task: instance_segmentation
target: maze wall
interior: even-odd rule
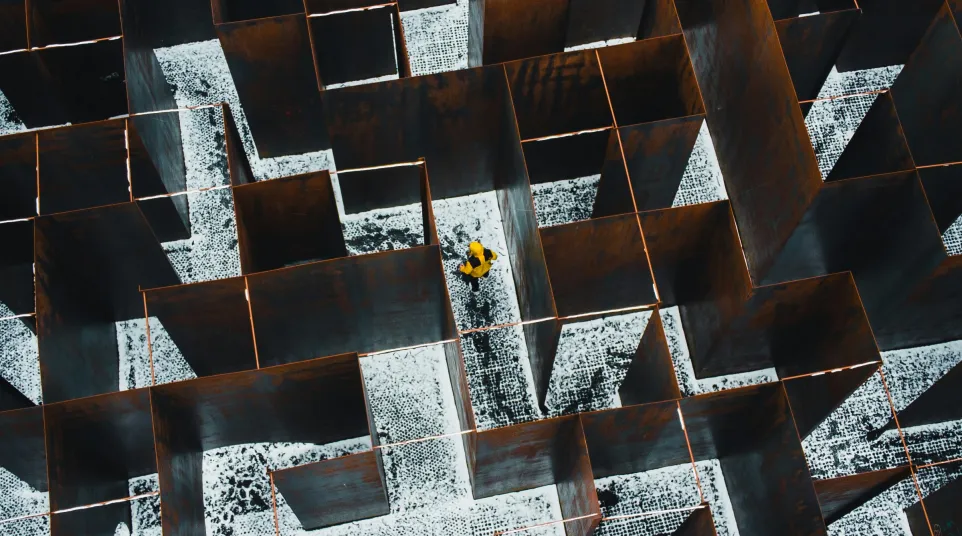
[[[0,534],[13,536],[118,535],[686,536],[861,535],[943,536],[962,531],[962,66],[961,2],[952,0],[0,0]],[[477,293],[456,269],[474,239],[500,255]]]

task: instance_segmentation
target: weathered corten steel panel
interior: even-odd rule
[[[464,361],[460,339],[443,344],[446,361],[448,375],[452,390],[461,432],[477,430],[474,411],[471,400],[465,362]],[[476,434],[466,433],[461,436],[469,475],[474,475],[474,467]]]
[[[17,115],[29,129],[69,123],[75,124],[102,120],[128,113],[124,71],[124,60],[122,39],[73,46],[48,48],[28,52],[0,55],[0,71],[17,75],[0,77],[0,89],[14,108]]]
[[[566,416],[485,431],[476,433],[477,446],[472,482],[475,499],[479,499],[553,484],[557,485],[563,519],[570,519],[583,516],[591,516],[577,522],[568,522],[568,534],[586,536],[592,533],[601,518],[600,505],[597,498],[585,435],[579,416]]]
[[[54,44],[63,44],[74,43],[121,35],[121,26],[118,3],[114,0],[30,0],[25,3],[29,8],[28,16],[30,47],[42,47]]]
[[[592,218],[599,218],[635,212],[635,206],[630,185],[618,131],[613,129],[606,132],[608,137],[606,152],[598,187],[592,211]]]
[[[359,362],[356,354],[345,354],[287,365],[180,382],[151,388],[151,403],[156,437],[157,463],[160,483],[163,533],[177,535],[196,534],[204,530],[204,506],[202,480],[203,451],[226,446],[254,442],[301,442],[323,444],[370,434]],[[317,408],[327,407],[338,411],[317,412]]]
[[[446,5],[455,4],[457,0],[398,0],[398,6],[401,11],[407,11],[421,9]]]
[[[345,351],[374,352],[454,339],[453,320],[448,317],[444,303],[447,299],[438,246],[427,246],[313,263],[251,275],[247,277],[260,362],[262,366],[298,361]]]
[[[962,502],[962,479],[956,479],[935,491],[914,505],[905,510],[913,535],[924,536],[932,533],[937,534],[951,534],[952,530],[957,530],[962,522],[962,512],[959,507]]]
[[[751,294],[751,283],[740,248],[734,222],[728,201],[641,213],[641,223],[660,296],[664,306],[678,305],[692,356],[707,352],[709,343],[722,332],[739,312]]]
[[[735,215],[749,268],[756,281],[763,279],[823,183],[770,14],[764,0],[676,0],[676,6],[684,31],[692,63],[705,105],[708,124]]]
[[[44,405],[48,471],[50,487],[50,509],[54,511],[129,497],[128,479],[156,473],[156,464],[148,388],[144,388]]]
[[[944,233],[962,214],[962,166],[950,166],[919,169],[918,173],[926,195],[926,199],[931,209],[940,233]]]
[[[539,57],[505,64],[521,137],[524,140],[611,126],[613,122],[597,57],[593,50],[588,50]]]
[[[41,405],[28,408],[0,412],[0,464],[17,477],[39,491],[44,492],[48,490],[43,411]]]
[[[610,131],[606,129],[601,131],[585,133],[577,135],[526,142],[522,144],[528,173],[531,184],[538,184],[585,177],[600,174],[604,165]]]
[[[233,188],[242,271],[246,274],[266,271],[305,262],[345,257],[347,253],[329,171],[321,171],[313,173],[241,185]]]
[[[257,368],[248,304],[245,295],[245,282],[243,277],[147,290],[145,293],[148,317],[157,317],[191,368],[199,377],[250,370]]]
[[[0,3],[0,52],[5,52],[15,50],[28,49],[27,21],[26,16],[26,2],[23,0],[2,0]]]
[[[440,240],[433,208],[433,196],[431,192],[427,163],[422,158],[422,164],[418,166],[419,176],[419,189],[422,219],[422,224],[424,231],[424,245],[440,245]],[[451,307],[449,299],[446,303],[447,308]]]
[[[135,198],[154,196],[166,196],[137,202],[159,240],[165,242],[190,238],[189,200],[187,195],[171,196],[167,195],[186,191],[186,171],[178,113],[158,113],[132,117],[127,120],[127,136],[130,170],[130,181],[131,195]]]
[[[0,199],[0,221],[33,217],[36,213],[37,178],[36,165],[36,133],[27,133],[23,134],[0,137],[0,188],[4,192]]]
[[[906,407],[898,412],[898,424],[904,428],[957,420],[962,418],[962,407],[958,403],[958,395],[962,386],[962,366],[957,365],[939,379],[928,389]]]
[[[260,0],[211,0],[211,9],[214,25],[225,23],[245,21],[305,13],[305,5],[302,0],[275,0],[268,2]]]
[[[399,73],[401,49],[395,50],[395,33],[402,31],[392,23],[396,8],[392,4],[384,7],[309,18],[308,23],[310,28],[313,53],[318,80],[322,87],[332,84],[375,78]]]
[[[225,132],[225,142],[231,186],[238,186],[255,182],[255,178],[232,112],[227,103],[222,103]]]
[[[16,410],[33,407],[34,403],[17,389],[9,383],[6,379],[0,378],[0,412]],[[15,320],[6,320],[6,322],[17,321]]]
[[[825,536],[827,532],[802,447],[792,419],[788,401],[780,383],[734,389],[682,399],[680,404],[695,461],[719,458],[740,533],[746,536],[781,534]]]
[[[381,454],[377,449],[361,453],[322,461],[273,472],[273,482],[306,531],[388,514],[390,510],[386,487],[378,458]]]
[[[10,222],[0,225],[0,243],[4,244],[4,250],[0,257],[0,301],[16,315],[22,315],[35,312],[34,293],[34,272],[33,268],[34,258],[34,225],[31,220],[21,222]],[[28,326],[35,331],[35,326]]]
[[[126,119],[117,119],[90,124],[65,127],[38,132],[37,182],[40,196],[39,207],[40,214],[50,214],[131,201],[128,179],[126,136]]]
[[[808,17],[816,16],[812,13],[825,13],[845,10],[857,8],[855,0],[768,0],[768,5],[773,17],[776,21],[783,19],[798,17],[801,15]]]
[[[133,49],[139,52],[183,44],[210,40],[216,38],[213,26],[211,4],[210,0],[172,0],[161,3],[151,0],[120,0],[120,12],[125,46],[128,52]]]
[[[469,24],[468,60],[470,66],[488,65],[537,56],[562,52],[565,46],[570,0],[531,0],[522,2],[515,0],[470,0]]]
[[[570,0],[565,46],[569,47],[620,38],[635,37],[638,32],[646,6],[647,0]]]
[[[655,38],[670,35],[683,33],[679,22],[673,0],[647,0],[644,12],[637,36],[639,40]]]
[[[423,166],[407,165],[401,166],[337,173],[345,214],[353,214],[373,210],[402,206],[421,202],[421,187]]]
[[[858,23],[854,26],[836,65],[840,72],[905,64],[925,34],[934,17],[944,3],[940,0],[916,0],[907,2],[900,0],[856,0],[861,13]]]
[[[328,139],[313,61],[306,17],[302,14],[217,25],[216,30],[248,121],[259,155],[264,158],[329,149]]]
[[[120,523],[124,523],[128,527],[132,526],[131,518],[132,514],[131,504],[127,502],[120,502],[107,505],[61,513],[53,513],[50,517],[50,536],[72,536],[105,535],[112,534]]]
[[[962,37],[948,7],[943,5],[917,48],[910,57],[892,87],[891,92],[913,156],[918,165],[928,165],[960,161],[962,156],[962,95]]]
[[[615,475],[633,474],[692,462],[684,432],[679,416],[677,401],[661,402],[586,413],[581,416],[591,458],[594,478],[603,478]]]
[[[620,127],[671,118],[705,113],[695,74],[682,35],[677,35],[614,46],[597,50],[615,118]]]
[[[804,439],[833,412],[856,390],[871,376],[879,371],[879,366],[872,365],[816,375],[810,375],[784,380],[784,386],[790,402],[795,423],[800,437]]]
[[[36,218],[35,226],[36,282],[39,351],[45,402],[49,403],[118,390],[117,342],[114,325],[116,321],[143,318],[143,298],[138,289],[179,284],[179,278],[139,209],[133,202]]]
[[[946,257],[935,270],[920,283],[912,288],[910,294],[897,308],[898,313],[885,323],[877,323],[873,321],[873,326],[880,348],[885,350],[927,345],[962,338],[962,266],[962,256]]]
[[[840,54],[850,30],[859,18],[860,12],[856,9],[847,9],[842,11],[823,12],[816,15],[778,20],[777,16],[775,24],[779,39],[798,99],[802,101],[815,99]]]
[[[657,303],[644,245],[636,214],[630,214],[549,227],[541,230],[544,253],[551,279],[551,286],[560,316],[568,316],[653,304]]]
[[[911,478],[910,468],[905,466],[830,479],[814,481],[814,485],[826,523],[831,523],[839,519],[904,479]]]
[[[914,170],[915,163],[906,141],[901,124],[890,93],[886,92],[877,97],[826,179],[826,181]]]
[[[664,120],[619,128],[622,145],[637,209],[641,211],[671,208],[689,161],[695,142],[704,119],[704,115],[693,115],[679,118]]]
[[[668,344],[659,312],[656,308],[650,317],[641,341],[629,367],[625,378],[618,392],[623,405],[635,405],[680,398],[681,396]]]
[[[339,169],[351,169],[415,161],[422,157],[430,163],[431,189],[436,200],[494,190],[498,172],[505,118],[504,100],[509,100],[503,67],[498,65],[345,88],[324,93],[332,144]]]
[[[777,264],[761,282],[766,284],[850,270],[854,275],[862,301],[874,329],[899,320],[903,313],[897,305],[906,299],[914,287],[930,276],[945,256],[943,244],[915,171],[837,181],[825,185],[786,245]]]

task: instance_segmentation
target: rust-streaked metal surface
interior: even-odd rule
[[[200,377],[249,370],[257,368],[254,343],[247,300],[245,296],[246,285],[243,276],[229,279],[145,290],[147,316],[157,318],[193,371]]]
[[[316,151],[328,148],[329,144],[312,56],[306,16],[302,13],[243,22],[217,24],[216,30],[253,135],[258,153],[263,158]]]
[[[380,8],[347,12],[308,19],[317,77],[322,86],[360,80],[364,80],[399,73],[398,66],[406,60],[399,55],[404,51],[396,47],[396,33],[401,31],[400,27],[393,23],[395,9],[392,5]]]
[[[560,317],[655,304],[657,301],[636,215],[629,214],[550,227],[540,230],[545,259],[551,279],[551,287]]]
[[[215,25],[226,23],[245,21],[305,13],[305,5],[302,0],[277,0],[266,2],[259,0],[210,0],[213,21]]]
[[[675,371],[660,314],[656,308],[652,313],[625,378],[618,392],[623,405],[628,406],[681,398]]]
[[[646,5],[637,37],[639,39],[647,39],[683,33],[677,14],[673,0],[646,0]]]
[[[675,536],[717,536],[711,511],[706,503],[703,507],[696,510],[691,513],[686,520],[673,534]]]
[[[211,4],[210,0],[172,0],[159,3],[152,0],[120,0],[120,14],[125,46],[128,51],[132,48],[139,50],[150,50],[193,42],[210,40],[216,38],[213,25]]]
[[[603,168],[611,129],[606,129],[577,135],[525,142],[522,144],[530,182],[536,184],[579,178],[599,174]]]
[[[130,195],[134,198],[164,196],[137,202],[159,241],[166,242],[190,238],[189,197],[185,195],[171,196],[172,194],[186,191],[186,169],[178,113],[158,113],[129,118],[126,122],[129,165]]]
[[[648,1],[655,0],[570,0],[565,46],[569,47],[620,38],[633,37],[637,34]]]
[[[378,459],[380,453],[377,449],[357,454],[332,459],[273,472],[273,481],[305,530],[312,530],[388,514],[390,510],[386,488]]]
[[[531,0],[524,2],[513,0],[475,0],[470,2],[468,56],[470,66],[488,65],[548,54],[562,52],[565,45],[570,0]]]
[[[144,388],[45,405],[44,410],[51,511],[55,511],[129,497],[128,479],[156,473],[156,464],[148,388]],[[109,442],[111,448],[105,450],[103,442]]]
[[[823,374],[800,376],[784,380],[783,382],[791,407],[794,420],[800,437],[805,438],[849,397],[857,389],[870,377],[881,369],[878,364],[871,364],[852,369],[838,370]]]
[[[815,480],[814,484],[822,511],[827,523],[831,523],[857,508],[875,496],[906,478],[911,478],[911,470],[907,466],[823,480]]]
[[[629,182],[626,163],[623,154],[619,133],[615,128],[607,131],[607,145],[597,193],[593,204],[592,217],[598,218],[635,212],[635,204],[632,194],[632,187]]]
[[[242,273],[248,274],[266,271],[306,262],[346,257],[347,253],[329,171],[313,173],[259,182],[233,187],[233,195],[237,226]]]
[[[797,97],[801,101],[815,99],[833,67],[852,28],[859,19],[860,12],[857,8],[822,13],[804,17],[798,17],[796,12],[793,17],[780,20],[773,10],[777,33],[794,86]]]
[[[678,118],[618,128],[637,209],[641,211],[671,208],[689,161],[695,142],[704,119],[704,115],[694,115]]]
[[[31,47],[41,47],[53,44],[73,43],[121,35],[121,27],[118,2],[111,0],[29,0],[25,2],[28,7],[29,35]],[[83,24],[78,24],[78,20],[82,20]]]
[[[837,69],[841,72],[894,65],[905,64],[919,43],[936,14],[943,5],[943,0],[920,0],[909,2],[897,0],[856,0],[857,5],[862,13],[858,24],[854,28],[837,62]]]

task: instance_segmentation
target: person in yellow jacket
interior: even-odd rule
[[[460,271],[470,282],[474,292],[480,291],[480,286],[479,282],[480,278],[487,277],[490,271],[492,264],[498,257],[495,252],[485,247],[478,241],[474,241],[469,244],[468,259],[458,267]]]

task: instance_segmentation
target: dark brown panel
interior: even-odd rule
[[[673,0],[647,0],[639,31],[637,36],[639,40],[661,37],[669,35],[682,33],[682,29],[678,19],[675,7]]]
[[[297,176],[258,182],[234,187],[233,192],[236,213],[241,264],[245,274],[256,273],[310,261],[324,260],[347,256],[341,225],[329,172],[322,171]]]
[[[121,502],[63,513],[55,513],[50,516],[50,536],[113,536],[119,523],[124,523],[128,528],[132,526],[131,519],[131,504],[127,502]]]
[[[0,241],[3,245],[4,249],[0,256],[0,301],[16,315],[26,314],[35,312],[34,271],[33,272],[34,252],[33,242],[34,226],[32,221],[0,223]]]
[[[453,339],[457,334],[450,330],[454,320],[447,318],[443,304],[447,299],[438,246],[428,246],[314,263],[248,276],[248,282],[261,366],[292,362],[346,351],[371,352],[405,347]]]
[[[912,289],[911,294],[898,308],[898,314],[893,315],[889,322],[881,323],[873,322],[873,326],[880,348],[886,350],[927,345],[962,338],[962,266],[962,256],[953,256],[946,259],[935,269],[933,273]]]
[[[452,390],[461,431],[476,430],[476,425],[473,407],[471,401],[470,392],[460,339],[443,344],[445,355],[448,375]],[[475,446],[476,435],[472,433],[462,435],[462,441],[468,467],[469,476],[474,474]]]
[[[35,48],[55,44],[66,44],[122,35],[117,1],[111,0],[27,0],[26,3],[29,8],[29,33],[30,45]]]
[[[45,405],[44,413],[50,484],[50,508],[54,511],[123,498],[129,496],[128,479],[151,474],[156,471],[156,465],[148,389],[144,388],[65,402]]]
[[[692,462],[675,400],[581,414],[595,478],[643,472]]]
[[[305,530],[311,530],[386,515],[390,512],[386,487],[378,463],[379,451],[371,451],[332,459],[273,472],[273,479],[275,484]]]
[[[0,378],[0,412],[3,412],[28,408],[33,407],[34,403],[17,389],[9,383],[6,379]],[[5,322],[10,322],[10,319]]]
[[[571,0],[569,9],[568,24],[565,46],[569,47],[618,38],[635,37],[638,31],[646,5],[646,0]]]
[[[123,118],[109,121],[41,131],[38,134],[38,185],[40,197],[40,214],[49,214],[126,202],[130,200],[127,165],[126,122]]]
[[[707,505],[694,511],[690,514],[686,520],[673,534],[673,536],[717,536],[712,515],[709,507]]]
[[[871,376],[880,369],[877,365],[825,373],[815,376],[803,376],[783,381],[790,402],[793,415],[800,438],[805,438],[834,411],[857,389]]]
[[[36,133],[23,134],[0,137],[0,188],[4,192],[0,200],[0,221],[31,217],[36,214],[37,178],[36,173]]]
[[[677,0],[676,4],[696,76],[704,100],[708,124],[735,215],[750,271],[758,281],[765,276],[822,184],[816,161],[769,12],[764,0]],[[746,122],[744,117],[753,117],[754,121]]]
[[[564,323],[556,319],[551,319],[546,321],[523,325],[525,340],[528,350],[528,358],[537,400],[543,411],[546,411],[545,402],[562,329]]]
[[[773,18],[778,22],[782,19],[794,18],[802,16],[807,17],[817,16],[812,13],[818,12],[823,13],[857,8],[856,4],[854,0],[768,0],[768,5],[771,11]]]
[[[441,245],[433,208],[433,196],[431,193],[430,182],[426,163],[422,159],[422,163],[419,167],[419,184],[422,220],[422,224],[424,229],[424,245]],[[446,307],[451,308],[450,299],[446,303]]]
[[[905,428],[955,420],[962,418],[962,407],[957,402],[959,393],[962,388],[962,366],[956,365],[904,409],[898,412],[899,425]]]
[[[889,469],[825,480],[817,480],[813,482],[826,523],[829,524],[841,518],[880,494],[903,479],[911,477],[909,466]]]
[[[147,311],[148,316],[157,317],[193,371],[200,377],[255,369],[257,365],[248,305],[245,295],[245,282],[243,277],[156,289],[146,291]]]
[[[567,440],[569,444],[567,449],[562,453],[562,457],[555,462],[556,484],[563,519],[568,520],[565,524],[566,534],[570,536],[591,536],[600,523],[601,517],[601,509],[595,486],[592,467],[589,457],[585,433],[579,419]]]
[[[213,26],[211,4],[210,0],[173,0],[160,3],[153,0],[120,0],[120,8],[125,47],[139,51],[168,47],[186,43],[210,40],[216,38]]]
[[[604,162],[593,207],[592,218],[599,218],[634,212],[635,208],[623,155],[618,130],[607,131],[608,139]]]
[[[580,480],[585,498],[593,499],[595,509],[599,506],[595,496],[584,436],[578,416],[567,416],[485,431],[477,433],[475,468],[472,482],[475,500],[567,481],[566,486],[576,485],[574,479]],[[562,510],[563,515],[568,519],[570,511]],[[566,491],[566,499],[573,498]]]
[[[695,142],[704,119],[704,115],[694,115],[681,118],[666,120],[620,128],[619,131],[637,208],[640,211],[671,208],[692,152]]]
[[[896,305],[906,298],[914,286],[930,275],[945,257],[944,248],[915,172],[906,172],[833,182],[825,185],[786,245],[778,262],[761,283],[765,284],[849,270],[854,274],[864,306],[874,327],[879,329],[903,314]]]
[[[306,18],[302,15],[291,15],[251,21],[217,25],[216,29],[260,156],[264,158],[322,150],[329,146],[313,62]]]
[[[570,136],[527,142],[523,143],[524,156],[531,184],[538,184],[578,178],[600,174],[604,165],[610,130],[605,130]]]
[[[211,0],[211,8],[215,25],[234,22],[245,21],[305,13],[305,6],[302,0],[277,0],[266,2],[259,0]]]
[[[503,66],[492,66],[346,88],[324,93],[333,148],[341,170],[415,161],[422,157],[430,163],[431,187],[434,200],[494,190],[499,163],[500,150],[505,126],[504,100],[508,100]]]
[[[162,504],[162,523],[165,534],[190,535],[204,532],[204,505],[202,481],[202,452],[214,448],[254,442],[299,442],[325,444],[366,435],[370,433],[359,362],[356,354],[345,354],[288,365],[185,381],[151,388],[151,401],[157,444],[157,458]]]
[[[691,353],[696,375],[713,376],[755,370],[774,365],[782,378],[881,360],[854,281],[849,273],[840,273],[827,276],[756,288],[740,313],[716,340],[707,354]],[[687,333],[689,341],[699,334]]]
[[[158,239],[163,242],[190,238],[189,199],[187,195],[171,196],[166,195],[186,191],[186,171],[178,113],[157,113],[132,117],[127,120],[131,195],[135,198],[154,196],[167,196],[137,202]]]
[[[913,535],[923,536],[930,533],[926,531],[930,525],[933,533],[937,535],[952,534],[952,531],[957,531],[962,521],[962,512],[960,512],[959,505],[962,501],[962,479],[957,478],[948,484],[937,490],[921,501],[924,506],[924,514],[919,502],[905,510],[909,520]]]
[[[597,50],[617,124],[623,126],[704,113],[704,107],[683,37],[679,35],[609,47]]]
[[[398,166],[396,167],[383,168],[337,173],[345,214],[350,214],[417,203],[421,201],[422,166]]]
[[[625,378],[618,391],[623,405],[641,404],[681,398],[673,363],[659,312],[656,308],[652,313],[635,355],[629,367]]]
[[[560,316],[569,316],[657,303],[637,216],[630,214],[549,227],[541,230],[544,253],[551,279],[551,286]]]
[[[43,407],[35,406],[30,408],[0,412],[0,465],[37,490],[42,492],[48,490],[43,417]]]
[[[660,296],[664,306],[679,305],[689,347],[693,356],[708,351],[708,346],[739,312],[751,293],[751,286],[728,201],[649,212],[641,214],[641,223]]]
[[[959,95],[962,90],[962,39],[948,7],[943,5],[919,46],[908,60],[893,86],[891,92],[911,150],[917,164],[924,165],[952,162],[962,160],[962,128],[958,127],[962,119],[962,99]]]
[[[551,294],[551,284],[544,254],[521,142],[518,130],[513,120],[514,110],[510,100],[506,99],[502,101],[501,119],[502,135],[498,143],[499,157],[495,182],[498,204],[502,218],[503,227],[522,320],[535,320],[556,316],[555,304]],[[529,343],[529,352],[534,348]]]
[[[457,0],[398,0],[398,5],[401,11],[407,11],[439,6],[446,5],[455,4]]]
[[[562,52],[565,46],[565,35],[569,13],[569,0],[535,0],[524,2],[513,0],[478,0],[470,2],[469,23],[469,66],[488,65],[548,54]]]
[[[854,26],[845,46],[837,62],[837,69],[842,72],[895,65],[906,64],[910,56],[916,48],[936,14],[944,3],[939,0],[920,0],[909,2],[898,0],[858,0],[857,5],[861,12],[858,23]]]
[[[308,19],[315,63],[318,78],[323,86],[370,79],[399,73],[399,65],[395,50],[395,32],[401,31],[393,25],[394,5],[379,8],[348,12]]]
[[[612,118],[599,65],[594,51],[588,50],[540,57],[505,64],[522,140],[590,129],[611,126]]]
[[[944,233],[962,214],[962,166],[946,166],[933,168],[919,169],[918,172],[926,194],[926,199],[932,211],[940,233]]]
[[[915,167],[912,155],[907,145],[897,111],[889,93],[884,93],[877,97],[827,177],[826,181],[911,170]]]
[[[225,144],[227,153],[230,182],[232,186],[238,186],[255,182],[253,172],[235,121],[233,117],[233,113],[230,109],[227,103],[222,103],[226,135],[225,138]]]
[[[0,52],[24,49],[28,48],[27,36],[26,17],[26,6],[24,0],[2,0],[0,3]]]
[[[143,299],[138,289],[179,284],[179,279],[138,207],[132,203],[116,205],[37,218],[35,231],[38,338],[45,403],[115,391],[118,389],[117,343],[114,322],[143,317]]]
[[[308,14],[320,14],[332,12],[369,7],[384,4],[383,0],[305,0],[305,4]]]
[[[802,448],[792,420],[788,402],[781,385],[774,383],[730,390],[683,399],[680,403],[693,453],[697,461],[719,457],[740,534],[747,536],[782,534],[823,536],[827,533]]]
[[[850,9],[797,18],[777,19],[775,25],[797,96],[800,101],[815,99],[841,52],[850,29],[858,19],[860,12],[856,9]]]

